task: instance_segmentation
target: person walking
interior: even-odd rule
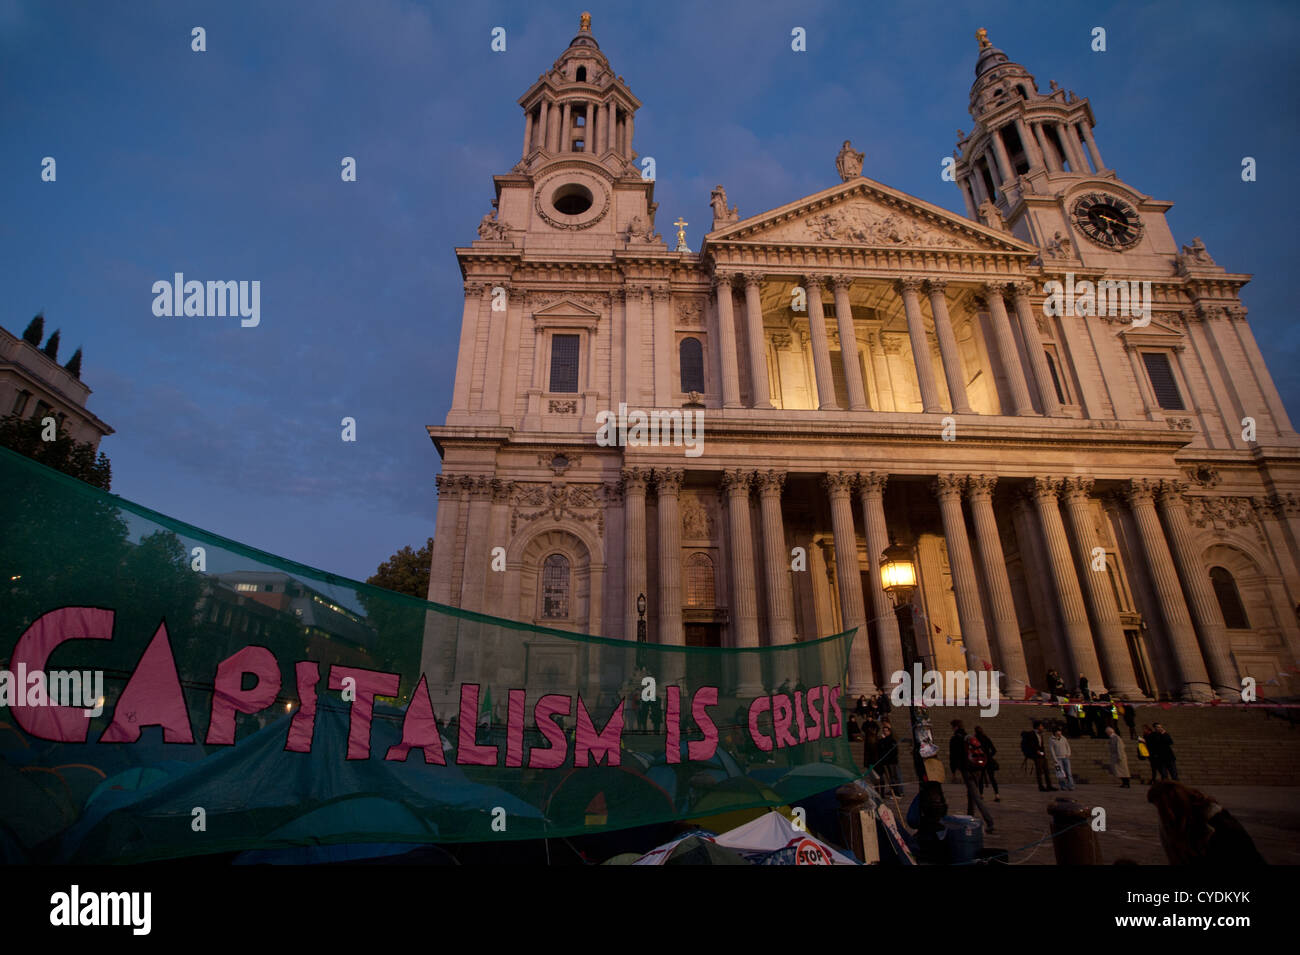
[[[1136,706],[1130,701],[1123,702],[1123,711],[1122,715],[1124,722],[1128,729],[1130,739],[1137,739],[1135,727],[1136,723]]]
[[[961,720],[952,720],[953,736],[949,743],[950,766],[960,777],[966,789],[967,797],[967,815],[974,816],[977,809],[985,821],[986,831],[994,835],[995,829],[993,817],[978,792],[976,781],[978,774],[987,764],[987,759],[977,738],[968,736]]]
[[[890,722],[886,721],[881,724],[880,731],[880,736],[877,746],[877,768],[884,782],[883,785],[891,789],[894,795],[899,797],[903,796],[903,789],[899,763],[899,756],[897,742],[892,733]]]
[[[1123,738],[1118,734],[1113,726],[1106,726],[1109,761],[1109,769],[1120,781],[1120,788],[1131,788],[1129,768]]]
[[[1073,790],[1075,787],[1072,775],[1071,762],[1071,749],[1069,741],[1063,735],[1062,730],[1058,725],[1048,742],[1048,746],[1057,766],[1057,775],[1062,790]]]
[[[879,725],[873,721],[869,721],[863,733],[864,747],[863,763],[869,774],[871,784],[875,787],[879,788],[881,781],[878,769],[878,764],[880,759],[879,742]]]
[[[1172,737],[1161,723],[1154,723],[1152,735],[1147,741],[1148,747],[1151,753],[1153,764],[1159,759],[1161,777],[1176,781],[1179,779],[1176,763],[1176,757],[1173,751],[1173,742]]]
[[[1052,786],[1046,761],[1047,757],[1041,721],[1034,721],[1032,730],[1024,731],[1021,736],[1021,750],[1027,761],[1033,762],[1037,784],[1040,792],[1052,791],[1056,788]]]
[[[1046,791],[1056,791],[1057,787],[1052,784],[1057,773],[1056,761],[1050,750],[1049,743],[1051,735],[1045,726],[1041,721],[1035,721],[1034,726],[1037,745],[1041,761],[1041,774],[1046,783]],[[1035,770],[1039,769],[1038,763]]]
[[[994,793],[994,801],[1000,802],[1000,796],[999,789],[995,774],[1000,767],[995,758],[997,750],[992,740],[986,735],[981,726],[976,726],[974,733],[984,751],[987,762],[978,778],[978,786],[980,794],[983,795],[986,783],[991,786]]]

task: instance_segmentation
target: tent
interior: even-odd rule
[[[802,864],[843,865],[858,865],[857,861],[796,827],[780,813],[770,812],[762,817],[716,837],[717,844],[733,849],[750,861],[762,865],[798,865]]]

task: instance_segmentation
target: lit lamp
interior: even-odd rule
[[[911,690],[909,697],[909,708],[912,736],[914,766],[918,781],[925,781],[927,777],[920,750],[923,741],[928,742],[932,739],[929,720],[915,704],[916,694],[920,687],[911,686],[915,677],[915,665],[918,661],[912,615],[910,611],[911,599],[916,586],[916,569],[910,548],[894,543],[891,537],[891,545],[881,554],[880,565],[882,589],[893,599],[903,653],[907,684]]]

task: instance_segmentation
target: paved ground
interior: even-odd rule
[[[985,836],[984,847],[1011,850],[1010,864],[1056,864],[1055,853],[1049,837],[1051,820],[1046,808],[1062,794],[1088,807],[1102,806],[1106,811],[1106,831],[1096,833],[1105,863],[1127,858],[1141,864],[1168,864],[1160,844],[1155,808],[1146,801],[1147,787],[1134,781],[1127,791],[1109,778],[1100,777],[1078,785],[1073,793],[1039,792],[1034,783],[1021,781],[1009,773],[1007,784],[999,780],[1001,801],[994,803],[991,789],[985,790],[986,802],[994,818],[995,834]],[[1286,787],[1217,786],[1208,792],[1241,822],[1266,860],[1273,864],[1300,864],[1300,790]],[[964,814],[966,810],[965,786],[946,780],[944,788],[950,812]],[[905,811],[916,789],[908,779],[901,808]]]

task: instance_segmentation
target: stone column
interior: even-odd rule
[[[1016,117],[1015,121],[1018,132],[1028,160],[1032,168],[1045,168],[1043,157],[1033,136],[1029,133],[1027,125],[1022,118]]]
[[[1090,625],[1077,578],[1057,500],[1061,484],[1060,479],[1039,477],[1034,480],[1032,493],[1049,556],[1050,570],[1055,584],[1072,672],[1072,679],[1081,673],[1087,677],[1091,686],[1101,686],[1101,672],[1092,639]]]
[[[685,644],[683,624],[681,582],[679,492],[685,476],[684,470],[656,468],[654,474],[658,501],[659,601],[658,643],[680,646]]]
[[[486,314],[490,316],[491,283],[468,281],[463,283],[464,301],[452,405],[452,412],[467,413],[470,409],[471,380],[474,361],[474,353],[478,337],[478,326]]]
[[[1082,147],[1077,135],[1068,123],[1060,123],[1057,128],[1058,135],[1067,151],[1074,172],[1086,175],[1090,173],[1087,162],[1082,153]]]
[[[625,315],[625,344],[623,358],[625,365],[625,397],[629,405],[638,405],[643,401],[641,375],[641,364],[644,350],[641,323],[643,301],[648,292],[648,287],[636,284],[627,284],[624,309]]]
[[[1079,124],[1085,141],[1092,158],[1097,173],[1101,173],[1105,170],[1105,166],[1089,125],[1086,121]]]
[[[730,469],[723,472],[722,487],[728,508],[728,540],[731,587],[733,648],[753,649],[760,646],[755,569],[755,554],[751,530],[750,492],[753,481],[753,473],[739,469]],[[741,655],[738,664],[737,695],[745,696],[762,694],[760,655],[751,653]]]
[[[978,220],[977,208],[973,196],[971,181],[970,176],[961,180],[960,184],[967,212],[968,218],[974,220]]]
[[[611,150],[613,142],[613,130],[611,122],[611,105],[608,101],[600,106],[600,151],[601,155]]]
[[[972,413],[966,391],[964,374],[957,343],[946,304],[946,282],[931,280],[926,283],[946,380],[955,413]]]
[[[850,411],[870,410],[862,378],[862,373],[858,358],[858,343],[848,294],[852,284],[852,279],[844,276],[834,276],[831,280],[834,297]]]
[[[883,507],[883,493],[887,480],[887,475],[875,471],[859,475],[859,499],[863,515],[868,561],[868,589],[878,642],[877,649],[880,655],[882,679],[888,688],[896,685],[893,676],[904,668],[901,640],[893,601],[883,590],[880,570],[881,556],[890,545]]]
[[[895,283],[895,288],[903,300],[915,367],[925,413],[942,413],[924,325],[924,321],[917,293],[921,283],[920,279],[906,278]]]
[[[849,664],[849,693],[854,696],[861,694],[873,695],[876,691],[873,674],[870,639],[866,626],[860,568],[852,509],[852,492],[855,481],[855,474],[834,471],[823,478],[829,496],[834,542],[836,569],[843,630],[858,628],[853,642]]]
[[[485,613],[483,597],[488,569],[489,527],[492,493],[492,480],[485,477],[474,478],[471,487],[467,526],[468,530],[465,551],[465,563],[460,603],[462,609]]]
[[[565,101],[562,105],[560,137],[560,152],[571,152],[571,121],[572,115],[570,102]]]
[[[713,276],[713,285],[716,298],[719,332],[719,344],[722,374],[723,408],[741,407],[738,373],[738,358],[732,292],[732,274],[718,273]]]
[[[638,615],[636,601],[639,595],[647,592],[646,492],[650,474],[647,468],[628,467],[622,469],[621,476],[624,499],[625,554],[624,559],[625,576],[624,581],[624,639],[636,640]]]
[[[633,151],[632,147],[634,128],[634,114],[628,111],[625,121],[625,144],[624,142],[625,154],[628,159],[632,159]]]
[[[523,150],[522,154],[525,158],[528,156],[533,127],[533,114],[530,109],[526,114],[525,132],[523,142]]]
[[[1158,492],[1159,506],[1192,616],[1215,693],[1225,700],[1240,701],[1240,676],[1231,658],[1224,620],[1207,571],[1200,558],[1193,540],[1183,495],[1186,486],[1177,481],[1161,481]]]
[[[985,475],[976,475],[969,478],[966,485],[986,589],[990,600],[991,622],[996,651],[995,665],[1007,678],[1003,689],[1009,698],[1019,700],[1023,698],[1028,676],[1022,642],[992,500],[997,477]]]
[[[816,382],[820,410],[839,410],[836,398],[823,305],[821,298],[825,276],[811,274],[805,277],[806,295]]]
[[[786,542],[780,500],[786,476],[784,472],[771,470],[757,473],[755,478],[759,491],[762,523],[763,527],[764,563],[769,631],[769,645],[773,646],[790,644],[794,641],[792,589],[790,579],[790,557]]]
[[[1019,282],[1012,285],[1014,308],[1018,319],[1044,416],[1060,416],[1061,409],[1042,342],[1042,338],[1029,296],[1033,288],[1031,282]]]
[[[459,492],[460,478],[439,473],[436,478],[438,501],[430,580],[427,596],[427,600],[444,605],[451,605],[451,580],[453,555],[459,516]]]
[[[1015,340],[1005,306],[1001,284],[989,282],[984,284],[983,291],[994,331],[1000,362],[1005,373],[1013,404],[1013,414],[1017,416],[1035,415],[1022,368],[1020,363]]]
[[[1112,695],[1126,700],[1144,697],[1138,686],[1106,569],[1097,570],[1094,566],[1094,548],[1098,547],[1089,503],[1093,480],[1079,477],[1070,477],[1061,482],[1066,512],[1076,549],[1076,560],[1088,605],[1096,625],[1096,644],[1100,657],[1104,686]],[[1102,692],[1100,685],[1095,692]]]
[[[672,358],[675,347],[670,302],[671,294],[668,287],[655,287],[652,293],[652,303],[654,376],[653,399],[655,407],[673,407],[677,382],[673,383]]]
[[[885,349],[885,338],[880,330],[868,332],[867,342],[874,371],[876,387],[876,403],[880,411],[894,411],[898,410],[892,384],[888,355]]]
[[[966,654],[967,669],[980,670],[986,661],[993,666],[976,577],[961,503],[966,477],[954,474],[939,474],[933,489],[939,503],[947,546],[955,596]]]
[[[762,273],[750,272],[744,274],[746,309],[746,330],[751,373],[751,385],[754,408],[768,409],[772,408],[769,391],[767,364],[760,291]]]
[[[1214,697],[1209,684],[1209,676],[1199,648],[1173,563],[1154,504],[1154,496],[1159,484],[1145,479],[1139,479],[1132,482],[1126,493],[1136,521],[1161,610],[1183,684],[1180,695],[1195,701],[1206,701]]]
[[[1047,168],[1049,172],[1058,172],[1063,171],[1059,159],[1051,143],[1047,140],[1040,124],[1030,123],[1031,127],[1034,133],[1037,142],[1045,158]]]
[[[1001,168],[1003,182],[1007,183],[1016,178],[1017,174],[1011,162],[1000,133],[1000,129],[992,129],[990,134],[997,160]]]

